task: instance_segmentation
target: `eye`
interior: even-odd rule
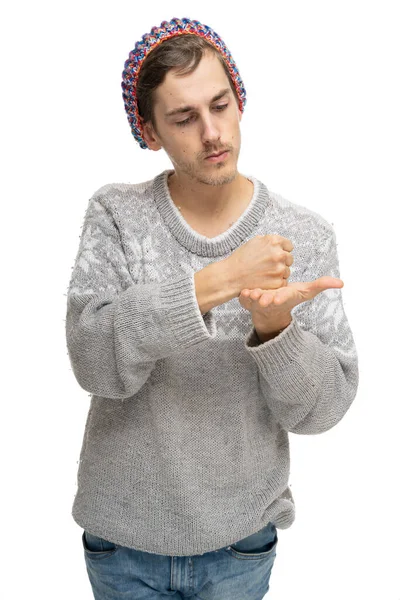
[[[223,105],[218,105],[214,108],[218,111],[216,112],[222,112],[228,105],[228,103],[227,103]],[[189,123],[190,119],[190,117],[182,121],[176,123],[177,126],[183,126]]]

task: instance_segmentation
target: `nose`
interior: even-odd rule
[[[203,118],[202,123],[202,141],[205,146],[210,145],[215,145],[215,142],[219,140],[220,136],[221,136],[220,131],[212,115],[208,115]]]

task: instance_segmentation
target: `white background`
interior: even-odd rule
[[[343,421],[330,431],[318,436],[291,436],[291,483],[296,503],[296,522],[287,530],[278,530],[279,543],[267,597],[271,600],[400,600],[399,435],[399,287],[398,283],[399,223],[399,58],[400,54],[398,2],[325,1],[201,2],[196,10],[188,2],[78,1],[62,2],[16,2],[3,9],[1,45],[2,247],[2,337],[3,341],[2,412],[2,592],[3,598],[92,599],[81,543],[81,532],[70,513],[76,489],[76,471],[90,396],[77,384],[70,367],[64,334],[67,289],[87,202],[92,193],[107,182],[143,182],[171,165],[166,153],[141,149],[131,134],[122,101],[121,75],[126,58],[138,39],[164,19],[188,17],[210,25],[224,40],[236,62],[248,94],[241,125],[242,145],[238,168],[261,179],[270,189],[319,213],[334,225],[338,244],[344,304],[359,354],[360,382],[357,397]]]

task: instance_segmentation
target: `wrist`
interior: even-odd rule
[[[269,330],[263,330],[254,326],[257,336],[260,341],[260,343],[263,343],[275,338],[276,337],[286,329],[290,324],[292,320],[292,319],[284,325],[280,326],[282,327],[278,329],[275,328],[273,331]]]
[[[231,299],[239,296],[242,290],[240,284],[237,279],[234,275],[232,268],[232,263],[229,261],[230,257],[224,259],[217,262],[213,263],[214,264],[224,286]]]
[[[229,257],[222,260],[213,263],[217,277],[219,277],[221,284],[224,288],[227,296],[229,296],[229,300],[239,296],[242,289],[239,283],[233,274],[231,266],[231,262],[229,262]]]
[[[224,261],[218,261],[210,263],[204,268],[194,274],[196,296],[202,316],[211,309],[228,301],[239,295],[232,286],[229,276],[229,272]]]

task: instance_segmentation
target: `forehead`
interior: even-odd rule
[[[201,60],[195,70],[191,73],[184,76],[178,76],[173,68],[167,74],[163,82],[156,90],[156,96],[157,102],[165,115],[176,109],[189,106],[193,108],[214,101],[217,95],[222,96],[231,92],[230,83],[226,74],[217,56],[207,53]]]

